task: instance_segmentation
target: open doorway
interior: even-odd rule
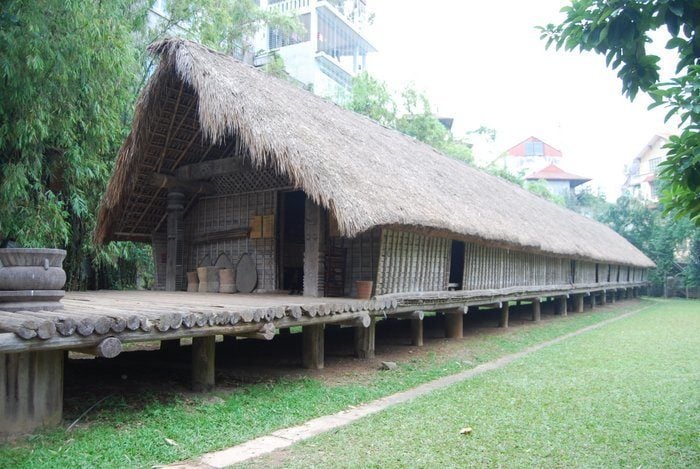
[[[301,294],[303,290],[303,273],[305,242],[304,229],[305,206],[306,195],[301,191],[280,193],[280,238],[279,255],[280,276],[279,287],[283,290],[287,290],[295,294]]]
[[[453,240],[451,244],[451,254],[449,282],[449,287],[460,291],[463,287],[463,282],[465,259],[465,242]]]

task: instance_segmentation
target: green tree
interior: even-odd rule
[[[147,18],[151,0],[114,0],[107,2],[81,2],[61,0],[9,0],[0,4],[0,94],[3,98],[0,107],[0,240],[11,237],[21,245],[63,247],[69,251],[65,264],[70,289],[86,288],[96,271],[103,279],[98,286],[125,286],[130,283],[120,272],[141,271],[150,264],[150,247],[131,243],[115,243],[99,248],[92,243],[95,216],[119,147],[128,133],[136,97],[152,70],[153,62],[145,53],[145,46],[157,38],[175,34],[197,39],[214,48],[227,53],[247,51],[248,40],[262,25],[273,24],[292,32],[297,24],[295,18],[277,13],[262,12],[251,0],[171,0],[165,3],[169,16],[149,26]]]
[[[90,241],[99,200],[118,148],[124,138],[131,117],[134,88],[140,74],[138,56],[134,48],[133,32],[144,28],[147,4],[123,0],[108,2],[76,2],[60,0],[27,1],[16,0],[2,3],[0,38],[0,93],[3,97],[0,109],[0,236],[15,239],[23,245],[67,247],[69,253],[66,263],[70,287],[85,286],[85,275],[94,247]]]
[[[674,213],[679,217],[687,216],[700,227],[700,29],[700,1],[690,0],[572,0],[571,5],[563,8],[566,17],[560,25],[550,24],[542,28],[542,38],[547,40],[547,48],[553,43],[568,50],[592,51],[605,56],[607,65],[616,70],[621,81],[623,94],[633,100],[640,90],[654,99],[652,106],[665,106],[669,108],[667,119],[676,115],[681,121],[680,135],[671,137],[668,146],[668,158],[662,165],[660,177],[668,183],[662,198],[666,207],[666,213]],[[664,28],[670,36],[665,48],[675,51],[678,59],[674,77],[665,83],[660,80],[659,56],[647,52],[646,45],[651,42],[650,33]]]
[[[650,274],[650,281],[657,286],[662,286],[667,276],[679,270],[676,264],[677,254],[681,252],[687,243],[687,239],[697,235],[697,231],[688,218],[678,221],[663,215],[660,207],[648,207],[636,199],[623,194],[600,219],[623,236],[655,262],[657,266]]]
[[[376,79],[366,72],[363,72],[353,78],[350,96],[346,103],[346,108],[358,113],[369,117],[377,122],[386,126],[394,128],[396,124],[396,105],[385,82]]]

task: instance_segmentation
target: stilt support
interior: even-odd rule
[[[565,296],[561,296],[556,298],[556,302],[557,314],[559,314],[564,317],[568,316],[567,315],[567,299]]]
[[[423,346],[424,342],[423,343],[424,338],[423,335],[424,329],[423,318],[412,318],[411,321],[411,329],[412,345],[417,346]]]
[[[499,323],[499,327],[504,328],[508,328],[509,316],[509,303],[506,301],[502,303],[501,308],[501,313]]]
[[[0,354],[0,438],[29,433],[38,428],[58,425],[62,422],[64,350]]]
[[[535,297],[532,301],[532,320],[535,322],[540,322],[541,318],[541,308],[540,299]]]
[[[371,318],[369,327],[356,326],[354,330],[355,334],[355,354],[357,358],[366,359],[374,358],[375,354],[376,319],[372,316]]]
[[[583,294],[576,294],[574,297],[574,311],[578,313],[580,313],[584,311],[584,298]]]
[[[302,340],[303,344],[302,353],[302,364],[304,368],[311,369],[322,369],[324,366],[324,324],[319,324],[317,325],[302,326]]]
[[[445,337],[451,339],[458,339],[463,337],[463,322],[464,310],[461,308],[457,308],[459,309],[444,311],[445,329]]]
[[[192,389],[195,391],[209,391],[213,389],[215,385],[215,336],[208,336],[204,337],[196,337],[192,339],[192,362],[191,366],[192,370]]]
[[[168,354],[176,352],[180,349],[180,339],[162,340],[160,343],[160,352],[163,353]]]

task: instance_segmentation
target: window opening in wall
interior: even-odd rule
[[[570,266],[570,283],[572,284],[576,283],[576,261],[572,260]]]
[[[463,283],[465,259],[465,242],[453,240],[451,244],[450,271],[449,280],[449,284],[456,289],[461,290],[463,287]]]
[[[530,141],[525,143],[525,156],[544,156],[544,146],[543,142],[539,141]]]
[[[278,259],[281,273],[279,286],[283,290],[301,294],[303,290],[303,272],[305,243],[304,228],[305,204],[306,197],[303,191],[294,191],[280,193],[280,246]]]
[[[599,283],[599,264],[596,263],[595,266],[595,283]]]

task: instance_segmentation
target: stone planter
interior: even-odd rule
[[[0,310],[11,311],[27,310],[31,311],[42,310],[51,310],[63,308],[59,301],[65,294],[63,290],[67,276],[62,268],[62,263],[67,251],[55,249],[6,248],[0,250]]]

